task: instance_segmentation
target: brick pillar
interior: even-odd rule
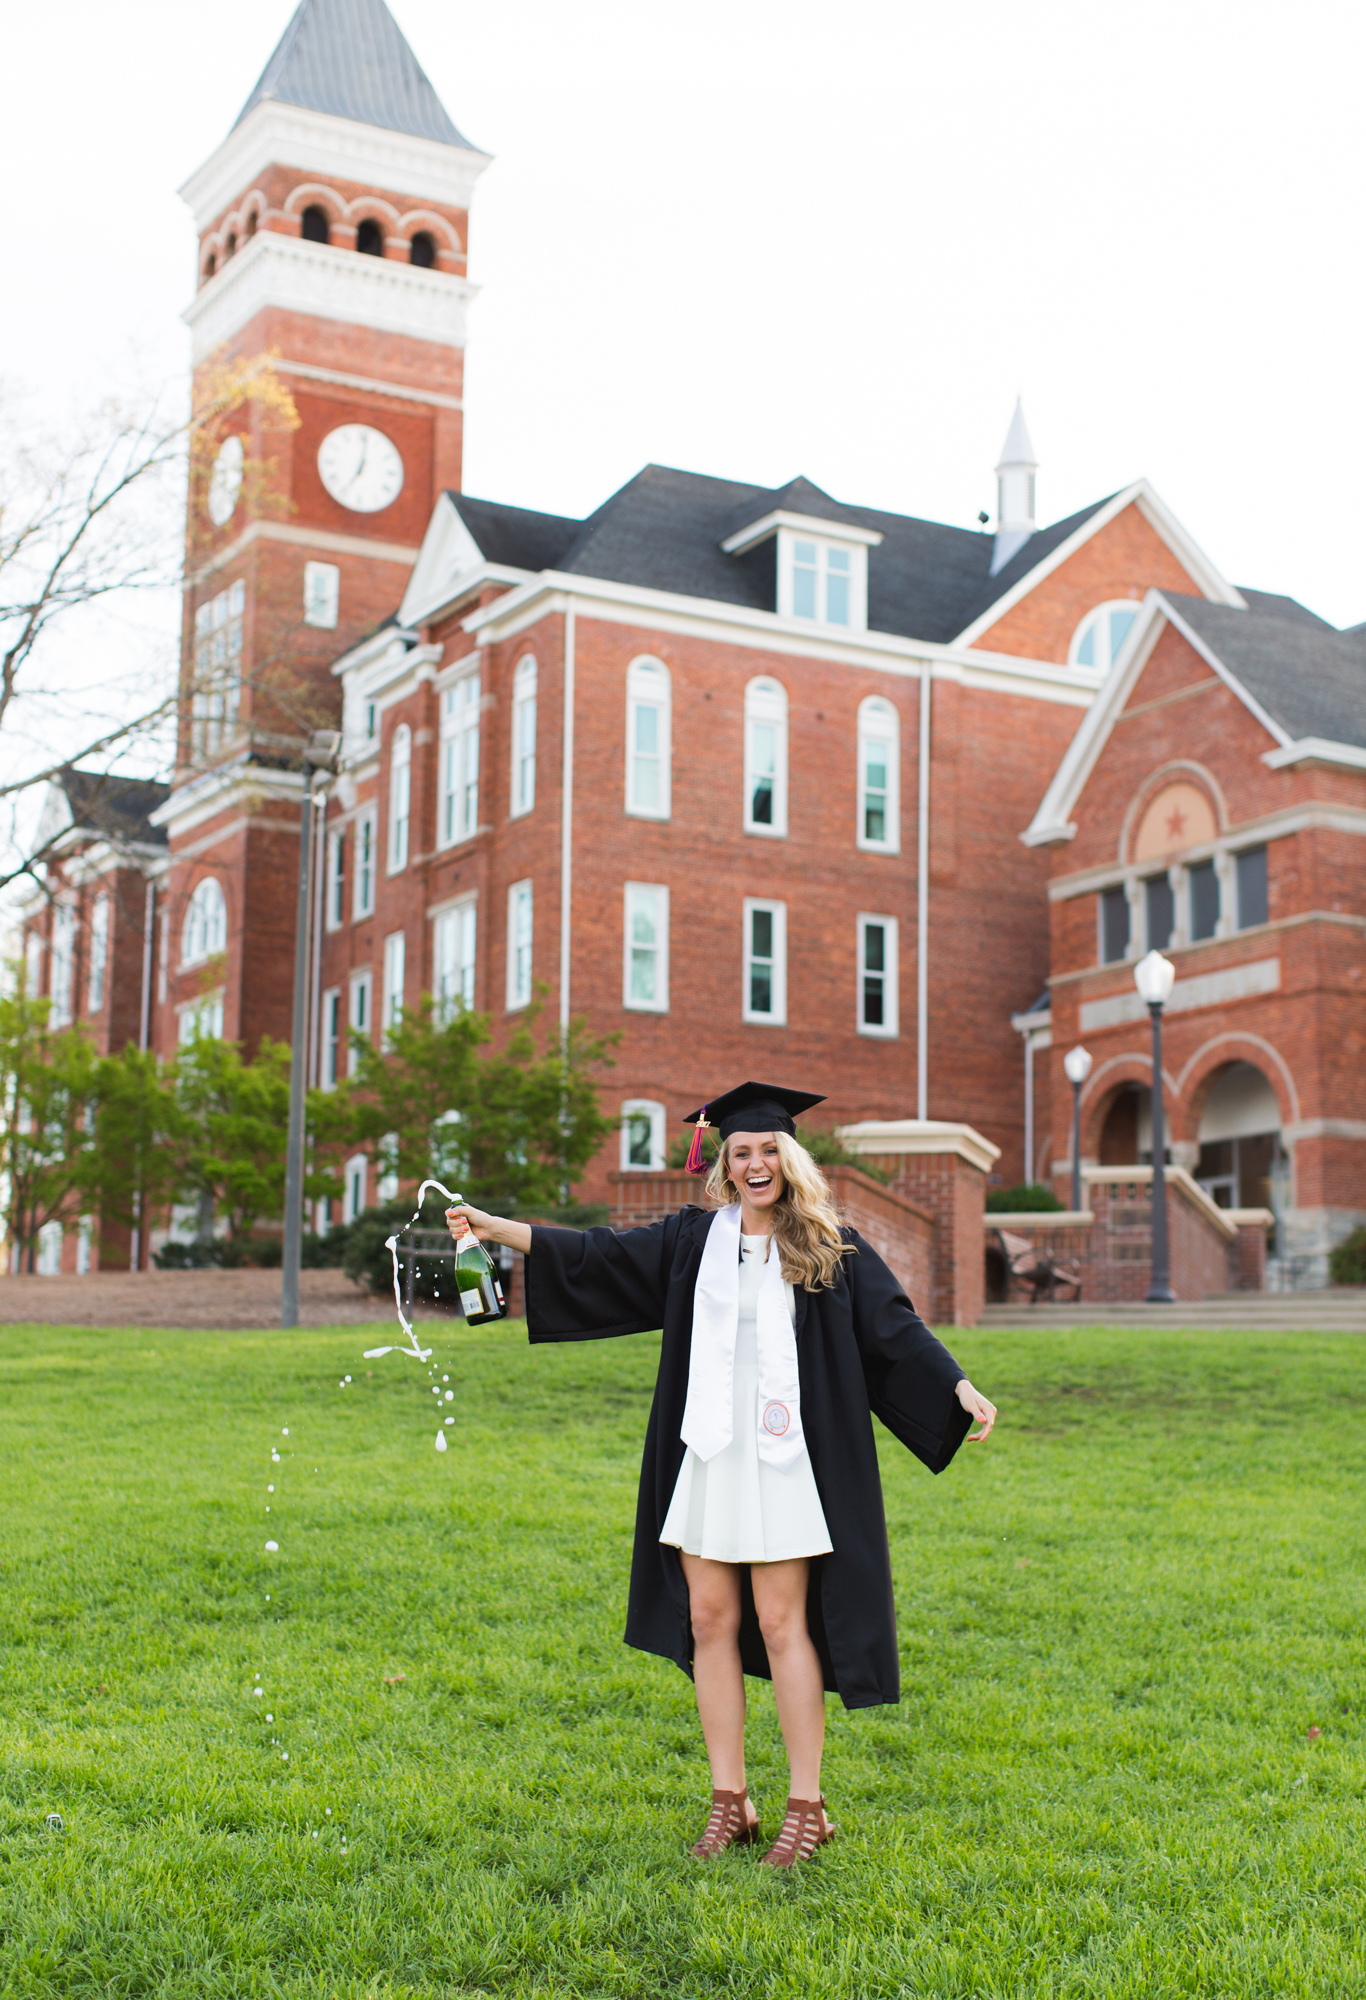
[[[945,1121],[900,1121],[867,1121],[840,1129],[840,1136],[848,1148],[894,1176],[891,1184],[896,1192],[930,1214],[934,1225],[931,1296],[915,1302],[926,1319],[935,1324],[974,1325],[984,1306],[985,1204],[986,1177],[1000,1150],[969,1126]]]

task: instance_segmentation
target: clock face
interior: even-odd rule
[[[384,509],[396,499],[402,488],[405,473],[401,456],[391,440],[375,428],[361,424],[348,424],[331,431],[319,447],[318,468],[324,487],[335,500],[353,512],[372,513]]]
[[[236,507],[243,480],[244,450],[241,436],[233,435],[225,439],[216,457],[210,477],[207,496],[207,509],[213,525],[221,527],[228,523]]]

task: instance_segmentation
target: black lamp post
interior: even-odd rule
[[[1082,1190],[1080,1148],[1080,1099],[1082,1089],[1091,1070],[1093,1060],[1089,1052],[1079,1044],[1069,1051],[1063,1060],[1064,1069],[1073,1090],[1071,1205],[1073,1212],[1079,1212],[1082,1207]]]
[[[1175,966],[1158,951],[1151,949],[1135,968],[1135,984],[1152,1020],[1152,1072],[1151,1099],[1152,1175],[1151,1188],[1152,1207],[1150,1284],[1145,1300],[1156,1303],[1174,1303],[1174,1294],[1170,1284],[1165,1179],[1165,1132],[1162,1073],[1161,1018],[1175,981]]]
[[[303,757],[303,789],[293,1002],[290,1093],[287,1135],[281,1318],[282,1327],[297,1327],[303,1224],[304,1115],[307,1084],[307,1010],[314,799],[316,791],[336,767],[341,740],[339,732],[318,730],[311,733]]]

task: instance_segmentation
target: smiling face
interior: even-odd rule
[[[761,1214],[772,1209],[781,1198],[785,1185],[775,1133],[734,1135],[727,1143],[727,1168],[732,1182],[740,1189],[743,1209]]]

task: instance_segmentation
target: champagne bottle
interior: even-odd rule
[[[455,1236],[457,1285],[462,1309],[467,1324],[478,1325],[503,1319],[507,1316],[507,1308],[496,1270],[485,1248],[474,1235],[466,1219],[461,1216],[456,1225]]]

